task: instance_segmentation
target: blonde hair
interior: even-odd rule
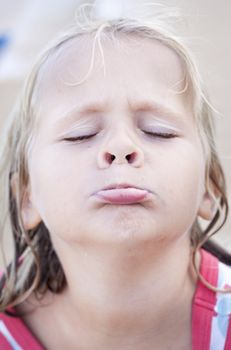
[[[194,250],[194,262],[196,251],[215,233],[220,229],[226,220],[228,213],[228,206],[224,174],[218,157],[214,141],[213,110],[204,92],[203,84],[195,63],[188,49],[180,38],[173,34],[168,28],[168,24],[176,15],[170,16],[168,11],[162,11],[158,5],[153,17],[149,12],[148,18],[120,18],[107,20],[94,17],[90,8],[86,7],[78,12],[78,21],[70,30],[62,35],[47,48],[41,56],[27,80],[20,102],[8,120],[4,132],[6,138],[2,139],[0,176],[1,186],[1,232],[5,234],[12,234],[14,242],[14,256],[0,282],[1,297],[0,302],[0,311],[4,311],[9,307],[15,306],[24,300],[33,292],[37,293],[41,296],[48,290],[58,294],[63,290],[66,284],[65,276],[58,258],[52,246],[48,230],[42,222],[33,230],[26,231],[23,226],[21,215],[21,208],[24,192],[27,186],[29,179],[27,163],[27,155],[33,140],[34,126],[36,114],[33,103],[38,82],[39,73],[44,65],[58,50],[63,48],[66,43],[85,34],[89,34],[93,37],[92,54],[92,60],[85,80],[91,72],[96,45],[98,45],[103,58],[103,52],[101,43],[102,33],[113,36],[117,34],[131,35],[135,34],[138,38],[147,38],[160,41],[177,53],[183,63],[186,74],[185,90],[192,89],[194,114],[206,159],[206,181],[207,190],[214,200],[216,207],[213,218],[206,229],[202,229],[197,218],[191,230],[191,243]],[[14,175],[18,176],[17,187],[13,195],[10,181]],[[199,278],[205,283],[197,270]],[[152,10],[156,8],[152,6]]]

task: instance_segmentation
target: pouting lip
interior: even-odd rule
[[[144,189],[136,186],[136,185],[125,183],[122,183],[118,184],[113,184],[106,187],[101,190],[105,190],[118,189],[127,188],[133,188],[142,189],[142,190]]]
[[[144,190],[150,192],[152,192],[148,190],[148,189],[137,186],[133,184],[127,183],[116,183],[109,185],[95,192],[94,194],[100,191],[103,191],[115,189],[131,188],[135,188],[140,190]]]

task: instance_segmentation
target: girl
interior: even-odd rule
[[[231,349],[231,324],[230,268],[224,263],[230,263],[230,256],[208,240],[225,222],[228,210],[224,176],[215,148],[212,109],[205,96],[198,71],[189,51],[180,40],[167,29],[168,17],[160,13],[146,19],[122,18],[111,20],[101,20],[84,14],[78,24],[49,47],[35,66],[26,84],[20,105],[9,122],[1,157],[2,161],[1,173],[2,231],[14,237],[14,258],[1,277],[1,308],[0,333],[1,349],[37,349],[60,350],[96,349],[182,350]]]

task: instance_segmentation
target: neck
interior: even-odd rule
[[[89,345],[85,348],[116,349],[122,349],[134,342],[131,348],[136,349],[135,344],[139,344],[138,349],[150,349],[150,344],[155,344],[155,348],[162,349],[168,348],[168,342],[176,344],[177,340],[186,338],[184,343],[190,344],[191,322],[191,305],[195,287],[195,282],[190,271],[190,248],[188,242],[183,240],[174,244],[163,247],[148,243],[141,248],[125,248],[102,251],[95,248],[75,248],[60,258],[64,267],[75,266],[65,270],[68,288],[60,295],[54,296],[53,301],[56,305],[57,315],[57,320],[62,326],[66,320],[66,328],[62,328],[66,334],[73,335],[70,339],[70,344],[74,344],[82,338]]]

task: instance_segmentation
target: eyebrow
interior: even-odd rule
[[[65,127],[65,126],[77,121],[80,118],[98,114],[104,112],[108,110],[108,105],[105,103],[94,102],[90,102],[85,104],[81,105],[78,104],[66,112],[63,113],[60,117],[55,123],[55,126],[60,127]]]
[[[62,114],[59,119],[55,122],[55,126],[60,127],[65,127],[65,126],[75,122],[79,119],[90,116],[95,116],[101,113],[109,111],[110,104],[107,102],[102,103],[98,101],[95,102],[89,102],[81,105],[77,105],[65,113]],[[182,120],[183,117],[181,113],[168,106],[156,101],[148,100],[138,101],[129,101],[129,111],[134,114],[140,112],[150,112],[154,114],[158,118],[165,118],[168,120]]]
[[[150,112],[154,113],[156,117],[164,117],[170,120],[176,120],[182,118],[183,118],[182,114],[178,111],[166,105],[156,101],[146,100],[144,101],[131,103],[131,108],[133,112],[140,112],[138,111],[146,112]]]

